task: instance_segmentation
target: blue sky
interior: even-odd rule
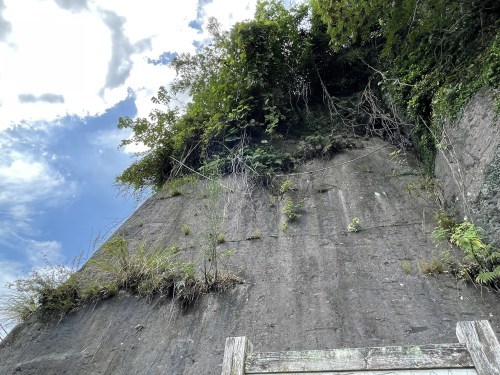
[[[50,264],[70,264],[76,255],[88,256],[93,251],[92,244],[97,235],[107,235],[132,213],[138,204],[133,198],[120,195],[113,185],[115,176],[130,164],[138,148],[117,149],[120,140],[131,135],[116,128],[119,116],[147,116],[154,106],[150,99],[161,85],[168,85],[175,75],[166,64],[176,53],[195,52],[197,45],[207,40],[205,27],[210,16],[216,17],[225,29],[240,20],[251,18],[254,12],[256,0],[185,0],[181,1],[147,0],[0,0],[0,294],[5,293],[5,284],[44,264],[46,258]]]
[[[70,116],[64,117],[50,127],[22,125],[4,130],[2,134],[2,155],[0,161],[4,166],[3,179],[0,183],[2,191],[0,201],[0,217],[2,228],[0,232],[0,262],[10,264],[10,270],[20,274],[44,263],[44,258],[53,263],[71,263],[73,257],[81,253],[85,256],[92,248],[92,241],[99,233],[103,234],[130,214],[137,204],[132,198],[118,195],[113,185],[113,178],[131,162],[131,155],[117,151],[117,142],[123,135],[115,127],[117,116],[135,116],[134,98],[131,97],[118,103],[100,116],[81,118]],[[11,277],[13,272],[7,272],[4,276]],[[21,176],[13,175],[15,169]]]

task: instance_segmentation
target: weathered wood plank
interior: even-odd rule
[[[479,375],[500,375],[500,345],[496,336],[488,321],[484,320],[482,321],[474,321],[458,322],[456,332],[458,338],[460,342],[465,344],[469,351],[474,363],[476,370]]]
[[[295,372],[344,371],[422,369],[432,369],[473,368],[474,364],[464,344],[441,344],[435,345],[396,347],[391,347],[347,349],[338,349],[322,351],[315,350],[311,351],[296,351],[261,353],[256,353],[247,358],[246,365],[246,374],[291,373]]]
[[[287,373],[276,373],[272,375],[477,375],[476,369],[424,369],[426,370],[420,369],[422,370],[397,370],[393,371],[381,370],[366,371],[344,372],[327,372]],[[264,372],[259,374],[252,374],[255,375],[266,375]]]
[[[249,340],[245,337],[229,337],[226,339],[224,356],[222,368],[222,375],[245,375],[245,361],[248,355],[250,355],[252,350],[252,345]]]

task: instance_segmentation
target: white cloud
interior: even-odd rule
[[[12,282],[22,276],[23,271],[23,267],[21,263],[14,261],[10,261],[0,260],[0,269],[2,269],[2,272],[0,272],[0,295],[5,293],[9,289],[5,287],[7,284]]]
[[[224,30],[227,30],[236,22],[253,18],[257,1],[255,0],[238,1],[238,6],[234,7],[235,1],[233,0],[214,0],[206,5],[204,8],[205,23],[209,17],[216,17]]]
[[[205,40],[206,35],[189,26],[190,21],[207,22],[208,17],[217,17],[225,29],[235,22],[252,17],[256,1],[215,0],[211,1],[187,0],[173,4],[162,0],[146,0],[139,2],[135,0],[4,0],[0,10],[0,19],[5,27],[0,30],[0,107],[0,130],[24,121],[55,120],[68,114],[80,116],[100,114],[128,96],[128,88],[134,91],[140,116],[146,116],[152,107],[150,100],[160,86],[168,84],[173,79],[173,72],[163,65],[147,64],[148,59],[156,59],[165,52],[194,52],[193,41]]]
[[[124,137],[124,132],[119,129],[114,129],[110,130],[101,130],[96,132],[90,141],[94,145],[103,149],[116,149]]]
[[[39,162],[30,162],[23,160],[13,160],[9,166],[0,167],[0,178],[4,179],[3,183],[7,184],[12,183],[17,184],[30,183],[37,180],[41,179],[45,179],[44,170],[44,166]]]
[[[43,241],[27,240],[26,255],[30,265],[36,268],[41,268],[45,266],[52,265],[52,266],[60,264],[65,260],[62,253],[62,244],[57,241]]]
[[[0,207],[5,206],[15,207],[31,203],[43,199],[46,203],[50,203],[58,199],[68,195],[68,185],[65,177],[48,164],[44,162],[33,160],[33,156],[28,153],[23,154],[15,151],[12,151],[6,161],[0,163]]]
[[[69,113],[77,114],[82,116],[89,112],[100,112],[106,109],[106,104],[96,98],[96,94],[103,85],[107,66],[101,62],[109,60],[111,39],[102,35],[109,33],[104,23],[90,13],[72,14],[60,8],[52,1],[18,1],[5,1],[6,8],[3,15],[12,25],[11,31],[7,38],[8,43],[0,44],[2,59],[0,63],[0,79],[2,87],[0,102],[4,108],[0,120],[3,126],[11,122],[42,120],[51,120]],[[44,101],[22,102],[23,95],[39,98],[48,94],[54,95],[62,100],[52,103]],[[81,104],[86,102],[90,103],[88,107]]]
[[[31,145],[31,140],[23,139],[17,139],[4,132],[0,142],[0,244],[14,240],[18,241],[26,236],[33,235],[37,232],[31,223],[41,209],[55,205],[61,204],[74,196],[78,190],[77,185],[55,169],[52,163],[53,155],[22,146]]]

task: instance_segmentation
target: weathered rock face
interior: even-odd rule
[[[258,189],[249,194],[243,182],[228,183],[237,191],[224,195],[220,208],[226,211],[224,249],[233,248],[234,252],[227,267],[245,278],[245,283],[223,294],[203,296],[186,312],[171,300],[154,303],[125,294],[80,310],[53,324],[30,323],[19,326],[0,346],[0,374],[220,374],[225,338],[229,336],[249,336],[257,351],[323,349],[331,348],[456,342],[455,323],[461,320],[489,319],[498,335],[500,331],[500,311],[497,295],[465,284],[447,275],[425,276],[417,270],[417,262],[431,259],[441,253],[430,240],[436,207],[433,203],[406,193],[405,184],[416,181],[418,172],[412,165],[390,158],[391,147],[379,140],[369,140],[365,148],[343,152],[329,161],[314,161],[303,167],[303,171],[317,171],[288,177],[298,189],[288,193],[294,202],[301,202],[301,217],[282,231],[284,199],[271,197],[269,190]],[[163,192],[150,198],[119,230],[121,234],[136,241],[143,239],[181,245],[183,258],[190,259],[200,257],[204,241],[199,237],[207,223],[190,200],[182,196],[170,197]],[[356,233],[347,232],[347,226],[355,216],[360,219],[360,230]],[[191,226],[191,234],[185,236],[180,229],[184,223]],[[406,260],[413,269],[407,273],[400,267]],[[260,239],[250,239],[255,233],[260,230]]]
[[[435,173],[442,185],[445,207],[456,215],[458,220],[468,219],[485,230],[488,242],[500,247],[500,119],[494,109],[495,98],[492,92],[483,90],[476,94],[465,108],[461,117],[456,123],[445,125],[441,143],[442,147],[436,159]]]

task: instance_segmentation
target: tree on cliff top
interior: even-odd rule
[[[170,63],[178,75],[168,90],[163,87],[153,101],[165,109],[152,111],[149,118],[121,118],[118,127],[132,129],[133,137],[121,144],[140,142],[151,148],[116,178],[118,184],[136,191],[148,186],[160,189],[171,175],[178,172],[179,161],[193,170],[227,172],[233,167],[229,156],[237,146],[244,164],[263,174],[290,167],[294,162],[289,156],[271,148],[274,139],[332,132],[333,126],[332,99],[352,96],[368,87],[372,98],[377,96],[378,110],[385,113],[384,103],[390,102],[389,108],[398,107],[413,122],[412,139],[428,172],[432,173],[434,156],[438,142],[441,121],[458,115],[462,107],[480,87],[487,86],[497,90],[500,86],[500,3],[492,0],[411,0],[385,1],[311,0],[311,4],[296,5],[288,9],[278,0],[259,1],[254,19],[236,24],[230,31],[222,31],[214,19],[208,27],[213,40],[196,54],[180,54]],[[351,113],[359,110],[363,103],[345,113],[338,99],[335,109],[340,127],[360,121]],[[169,107],[172,97],[181,93],[190,95],[191,100],[182,114]],[[320,121],[321,112],[330,112],[329,121]],[[370,126],[384,126],[375,116]],[[341,117],[349,117],[349,123]]]

